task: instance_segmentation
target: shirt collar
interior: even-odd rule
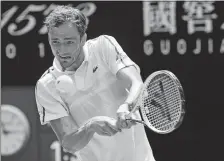
[[[55,58],[54,58],[53,62],[53,66],[57,71],[62,72],[70,73],[74,73],[76,71],[66,71],[68,70],[63,71],[63,69],[59,61]],[[84,57],[85,55],[84,60],[82,63],[81,66],[86,62],[88,63],[89,59],[89,54],[87,46],[87,43],[85,43],[85,45],[83,47]]]

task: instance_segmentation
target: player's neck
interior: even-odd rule
[[[77,60],[75,60],[75,61],[70,67],[66,68],[66,70],[71,71],[76,71],[81,65],[84,60],[85,56],[83,49],[82,47],[79,55],[77,58]]]

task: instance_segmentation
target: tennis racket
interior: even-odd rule
[[[143,87],[138,97],[136,105],[132,109],[129,115],[139,109],[140,109],[142,115],[143,121],[141,120],[130,119],[130,116],[125,119],[141,123],[153,131],[160,134],[166,134],[171,132],[178,128],[181,124],[183,120],[185,112],[185,103],[184,92],[182,87],[179,81],[175,75],[171,72],[166,70],[160,70],[162,71],[157,71],[148,76],[144,83]]]

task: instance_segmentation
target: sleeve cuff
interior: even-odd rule
[[[41,125],[44,125],[50,122],[50,121],[58,119],[63,117],[70,116],[66,113],[59,115],[46,116],[48,115],[44,116],[45,115],[40,115],[40,119]]]
[[[129,57],[124,58],[126,59],[119,60],[116,62],[116,66],[113,68],[112,73],[116,75],[119,70],[126,67],[133,66],[134,66],[139,73],[140,73],[140,69],[138,65],[133,62]]]

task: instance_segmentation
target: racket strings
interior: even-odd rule
[[[172,128],[178,123],[181,112],[181,108],[180,95],[179,91],[174,81],[170,77],[165,74],[159,74],[153,78],[147,87],[144,93],[144,99],[142,103],[143,108],[144,107],[142,111],[145,116],[148,120],[151,126],[161,131],[166,131]]]

